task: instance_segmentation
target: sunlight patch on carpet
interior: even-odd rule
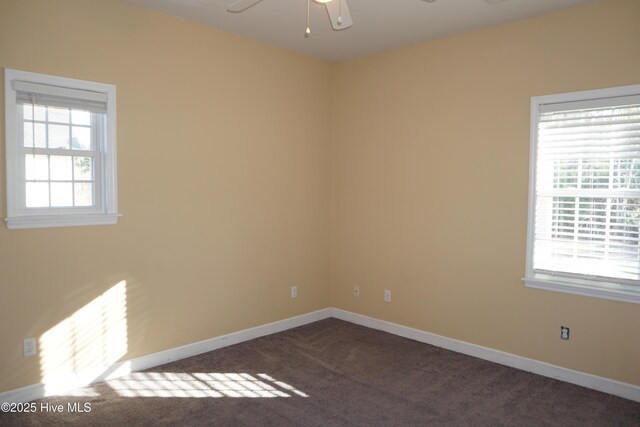
[[[187,398],[266,398],[309,397],[307,394],[284,382],[275,379],[264,373],[253,375],[245,373],[173,373],[143,372],[130,374],[126,377],[109,381],[106,383],[120,395],[126,397],[154,397]]]

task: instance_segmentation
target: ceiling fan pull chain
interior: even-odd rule
[[[311,30],[310,29],[310,17],[309,19],[310,1],[312,0],[307,0],[307,26],[305,32],[305,38],[308,38],[310,34]]]
[[[342,17],[342,0],[339,0],[339,15],[337,19],[337,24],[338,26],[342,25],[343,20]]]

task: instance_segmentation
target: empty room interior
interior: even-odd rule
[[[260,0],[0,0],[0,65],[3,69],[0,168],[0,204],[4,221],[0,228],[0,423],[119,423],[251,425],[473,425],[639,425],[640,413],[640,0],[387,0]],[[578,116],[597,146],[574,136]],[[226,11],[235,4],[255,3],[240,11]],[[562,137],[547,136],[561,127]]]

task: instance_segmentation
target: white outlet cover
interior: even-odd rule
[[[36,354],[36,342],[35,338],[28,338],[23,341],[23,354],[25,357],[32,356]]]
[[[297,296],[297,286],[292,286],[291,289],[291,298],[296,298]]]
[[[389,290],[385,290],[384,293],[384,301],[387,302],[391,302],[391,291]]]

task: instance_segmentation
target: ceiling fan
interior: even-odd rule
[[[351,27],[353,24],[349,10],[345,0],[312,0],[314,2],[325,6],[333,29],[338,31]],[[238,0],[228,6],[227,11],[234,13],[240,13],[262,1],[263,0]],[[307,27],[305,31],[305,37],[310,36],[309,12],[311,0],[307,0]]]

